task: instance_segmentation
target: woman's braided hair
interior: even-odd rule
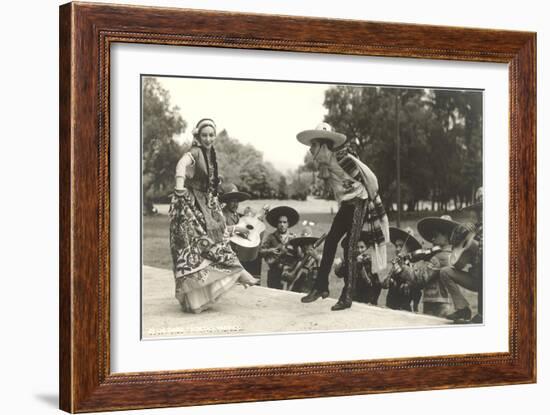
[[[206,152],[207,150],[201,143],[199,138],[201,129],[207,126],[213,127],[216,131],[216,126],[213,120],[209,118],[206,118],[199,120],[193,132],[194,140],[193,144],[200,148],[204,158],[207,162],[207,169],[209,170],[209,165],[208,160],[212,162],[213,171],[211,175],[209,171],[209,191],[215,196],[219,195],[218,194],[218,189],[220,182],[218,173],[218,169],[217,156],[214,146],[210,146],[210,158],[208,157]]]

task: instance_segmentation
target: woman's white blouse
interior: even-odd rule
[[[185,177],[194,177],[194,172],[195,161],[191,153],[187,152],[180,159],[177,164],[176,169],[175,177],[176,181],[175,190],[184,190]]]

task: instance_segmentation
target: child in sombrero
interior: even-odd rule
[[[393,309],[418,312],[418,307],[422,294],[421,290],[415,280],[413,266],[407,259],[403,258],[405,254],[411,253],[422,248],[421,243],[413,236],[413,230],[409,228],[404,230],[396,227],[390,227],[390,239],[395,248],[395,257],[392,261],[392,266],[388,275],[382,283],[382,287],[388,290],[386,301],[386,307]]]
[[[312,288],[316,279],[321,257],[320,253],[315,249],[314,244],[320,239],[313,236],[312,228],[306,226],[302,231],[300,236],[289,240],[288,245],[292,246],[298,263],[304,261],[300,269],[294,270],[288,267],[283,273],[283,279],[292,284],[291,291],[305,293],[309,292]],[[290,276],[294,280],[289,280]]]
[[[451,236],[454,230],[460,223],[453,221],[449,215],[444,215],[440,217],[428,217],[421,220],[417,223],[417,229],[422,238],[436,246],[440,247],[442,250],[432,257],[429,262],[423,265],[419,264],[415,277],[419,283],[423,286],[423,313],[441,317],[445,317],[451,313],[453,309],[453,305],[449,293],[449,286],[453,284],[452,290],[459,290],[454,281],[443,282],[440,277],[440,270],[450,265],[450,256],[452,252],[452,246],[450,242]]]
[[[368,233],[363,231],[357,244],[356,249],[357,252],[355,273],[356,277],[353,292],[353,301],[374,305],[378,305],[378,301],[382,287],[378,274],[372,271],[372,258],[368,251],[367,240],[368,242]],[[344,257],[335,261],[335,266],[334,273],[340,278],[344,278],[346,274],[345,262]],[[345,239],[341,244],[345,246],[347,242]]]

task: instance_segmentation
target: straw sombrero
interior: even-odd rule
[[[271,226],[276,228],[278,220],[281,216],[286,216],[289,223],[289,228],[295,225],[299,220],[299,216],[298,212],[294,209],[288,206],[277,206],[277,207],[270,209],[267,213],[265,217],[266,220]]]
[[[244,192],[240,192],[235,184],[229,183],[221,186],[222,195],[219,198],[220,202],[226,203],[230,200],[235,200],[239,202],[250,199],[250,195]]]
[[[346,136],[340,133],[334,132],[332,127],[327,123],[323,122],[316,127],[316,129],[303,131],[297,134],[297,140],[304,145],[311,146],[312,140],[317,139],[323,139],[332,141],[334,147],[338,147],[346,142]]]
[[[395,241],[402,240],[408,252],[413,252],[417,250],[422,248],[421,243],[413,236],[412,229],[408,231],[395,227],[389,227],[390,240],[395,246]]]
[[[456,227],[460,225],[458,222],[453,221],[449,215],[444,215],[440,217],[427,217],[419,221],[417,224],[418,233],[427,241],[431,242],[436,231],[447,235],[450,237],[453,231]]]

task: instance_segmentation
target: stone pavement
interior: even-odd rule
[[[322,331],[332,331],[434,326],[448,324],[449,321],[435,317],[362,304],[355,302],[350,309],[334,312],[329,309],[335,303],[334,299],[320,299],[313,303],[305,304],[300,302],[301,294],[257,286],[246,289],[237,284],[210,309],[198,314],[183,313],[174,295],[174,283],[172,271],[143,265],[143,338],[155,338],[189,336],[222,335]]]

